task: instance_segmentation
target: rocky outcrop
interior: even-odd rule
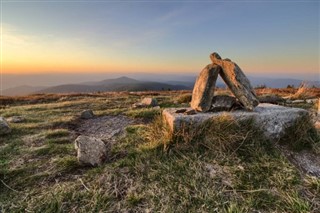
[[[252,111],[259,103],[259,101],[252,86],[251,85],[248,79],[238,65],[229,59],[222,59],[219,54],[215,53],[211,53],[210,57],[212,64],[207,65],[201,72],[198,77],[194,86],[193,92],[192,96],[191,107],[197,111],[203,112],[207,112],[211,109],[212,101],[214,94],[215,84],[219,73],[234,95],[239,101],[245,110]],[[221,105],[218,107],[222,107]]]
[[[215,64],[221,67],[222,71],[221,70],[220,75],[232,92],[240,102],[241,102],[245,109],[252,111],[259,103],[259,102],[255,93],[255,92],[248,79],[238,65],[230,60],[231,59],[226,59],[222,60],[218,53],[213,53],[209,56],[214,65]]]
[[[92,110],[88,109],[89,110],[85,110],[81,112],[80,118],[85,119],[89,119],[94,117],[94,114]]]
[[[206,112],[206,111],[210,110],[212,103],[212,99],[214,95],[215,84],[219,73],[221,69],[218,65],[210,64],[209,64],[202,70],[197,79],[193,90],[191,105],[192,108],[198,111]]]
[[[11,132],[11,129],[8,124],[6,120],[2,117],[0,117],[0,135],[2,135],[7,134]]]
[[[110,147],[107,146],[102,140],[92,137],[86,136],[82,136],[81,134],[75,141],[75,148],[77,151],[77,157],[78,161],[82,164],[94,166],[100,165],[108,159],[108,156],[110,151]]]

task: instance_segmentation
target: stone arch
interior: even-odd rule
[[[212,64],[207,65],[200,73],[196,81],[193,91],[192,96],[191,106],[194,110],[205,112],[209,111],[212,105],[212,102],[214,95],[215,86],[218,75],[220,75],[223,80],[229,88],[234,95],[236,97],[246,110],[251,111],[259,104],[259,102],[254,90],[250,83],[250,82],[241,69],[237,64],[233,62],[229,59],[222,59],[218,53],[215,52],[209,55],[212,62]]]

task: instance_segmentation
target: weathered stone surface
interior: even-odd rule
[[[263,96],[259,96],[258,99],[260,103],[269,103],[273,104],[284,103],[285,101],[286,100],[281,97],[277,95],[261,95]]]
[[[212,105],[210,111],[216,112],[221,111],[230,111],[236,103],[237,102],[235,97],[230,96],[226,95],[216,95],[218,96],[214,96],[212,100]]]
[[[212,53],[210,56],[211,61],[212,59],[213,64],[219,65],[222,69],[220,73],[220,75],[225,82],[236,97],[243,105],[247,110],[252,111],[253,111],[254,107],[258,105],[259,103],[256,94],[249,81],[238,65],[230,60],[231,59],[223,60],[222,60],[220,56],[216,53]]]
[[[318,104],[318,112],[317,113],[319,117],[320,115],[320,99],[319,97]]]
[[[209,111],[211,107],[212,99],[214,95],[215,84],[219,73],[222,69],[218,66],[213,64],[209,64],[202,70],[197,79],[193,90],[191,103],[190,103],[192,108],[198,111],[204,112]]]
[[[294,124],[297,119],[308,114],[308,111],[298,108],[292,108],[286,107],[270,104],[260,104],[253,109],[255,110],[251,112],[240,110],[229,112],[218,112],[198,113],[194,115],[187,115],[175,113],[178,109],[176,108],[169,108],[164,110],[163,113],[164,118],[168,123],[172,131],[177,131],[186,126],[190,128],[195,128],[202,124],[210,119],[220,117],[218,116],[228,115],[232,117],[237,120],[241,120],[252,119],[256,122],[256,126],[262,130],[267,138],[274,140],[274,139],[278,139],[285,133],[285,129],[290,126]]]
[[[305,103],[305,101],[303,100],[294,100],[290,103],[295,104]]]
[[[21,116],[14,116],[7,119],[7,121],[11,123],[20,123],[25,121],[25,118]]]
[[[109,155],[110,148],[108,148],[102,140],[92,137],[86,136],[82,136],[81,134],[75,141],[75,148],[77,151],[77,157],[79,162],[83,164],[95,166],[100,165],[108,158],[108,153]]]
[[[2,117],[0,117],[0,135],[2,135],[7,134],[11,132],[11,129],[8,124],[6,120]]]
[[[89,119],[94,117],[94,114],[92,110],[89,109],[87,110],[82,111],[80,117],[83,119]]]

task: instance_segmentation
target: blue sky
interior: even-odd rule
[[[315,1],[160,1],[127,1],[123,2],[113,1],[2,1],[3,55],[4,72],[11,73],[58,72],[111,72],[198,73],[206,64],[210,63],[209,54],[214,51],[218,52],[222,57],[227,57],[238,63],[245,73],[268,76],[307,76],[311,78],[319,77],[319,2]]]

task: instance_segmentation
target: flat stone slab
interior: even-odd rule
[[[283,135],[286,128],[292,126],[298,118],[308,115],[308,111],[300,108],[293,108],[285,107],[277,105],[263,103],[256,106],[252,112],[240,110],[229,112],[225,111],[221,112],[211,112],[203,113],[199,112],[195,114],[191,115],[186,115],[182,113],[177,113],[177,110],[181,110],[184,108],[169,108],[164,110],[163,113],[164,118],[167,122],[173,132],[179,131],[182,127],[186,126],[190,127],[196,127],[202,124],[210,119],[219,117],[227,115],[232,117],[236,120],[241,120],[254,119],[257,125],[264,133],[267,138],[273,140],[279,139]],[[186,108],[187,110],[191,110],[191,108]]]

